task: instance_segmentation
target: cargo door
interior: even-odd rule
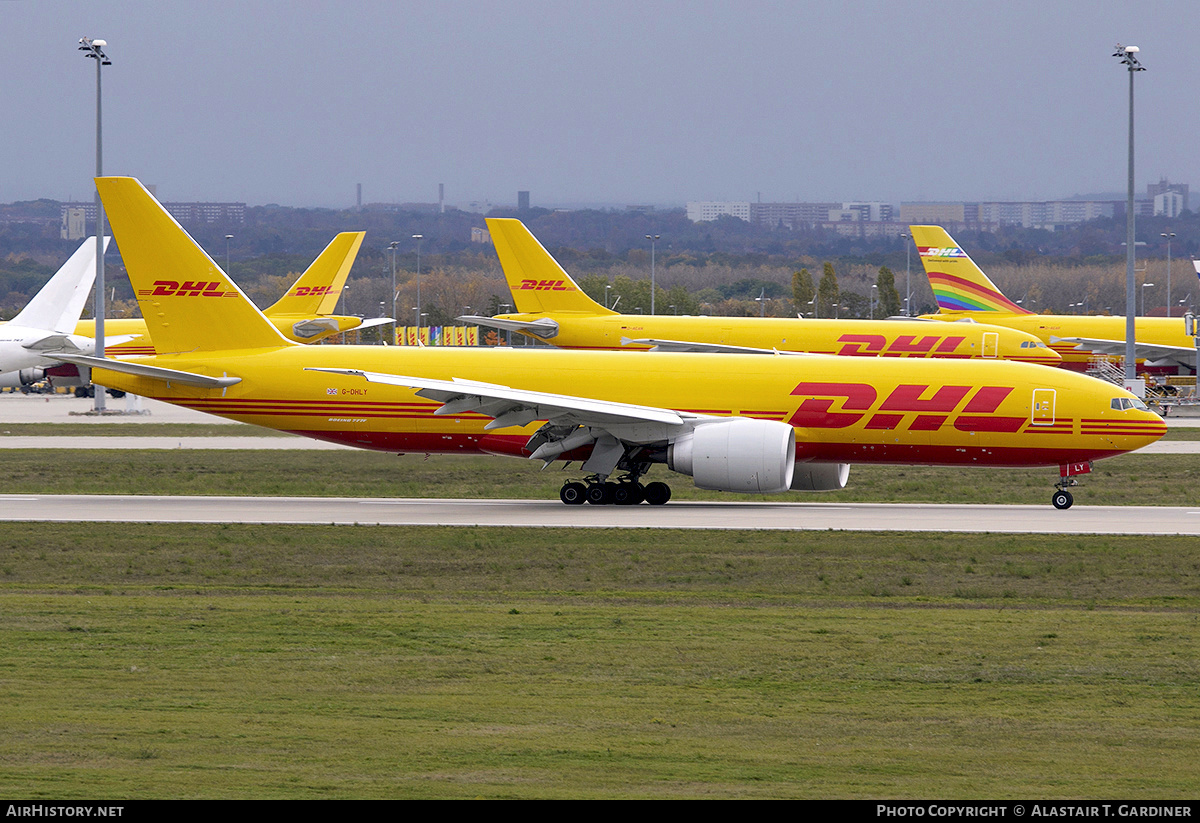
[[[1033,426],[1052,426],[1055,421],[1055,412],[1056,390],[1044,388],[1033,390],[1032,417],[1031,421]]]
[[[999,347],[999,332],[983,332],[983,351],[982,356],[985,358],[994,358],[998,357]]]

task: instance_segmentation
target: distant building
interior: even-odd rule
[[[960,224],[968,222],[966,218],[966,203],[900,203],[900,222],[907,225],[929,225]]]
[[[1053,230],[1103,217],[1114,217],[1117,205],[1111,201],[1064,200],[1060,201],[1007,201],[940,203],[902,203],[900,207],[900,222],[909,225],[933,224],[947,226],[965,226],[984,231],[994,231],[1003,226],[1017,226]]]
[[[1189,184],[1171,183],[1166,177],[1162,177],[1157,184],[1152,183],[1147,185],[1147,194],[1148,198],[1154,200],[1160,195],[1170,192],[1176,192],[1182,197],[1183,208],[1188,208],[1189,198]]]
[[[518,191],[518,210],[524,212],[530,209],[530,191]]]
[[[213,223],[221,223],[244,224],[246,204],[231,202],[221,203],[211,202],[179,202],[173,203],[165,202],[161,204],[180,224]],[[83,209],[87,222],[93,222],[96,218],[95,202],[84,203],[65,203],[61,205],[64,216],[67,209]]]
[[[488,244],[492,244],[492,239],[489,231],[484,228],[473,227],[471,230],[471,243]]]
[[[61,239],[73,241],[82,239],[87,236],[86,225],[86,213],[84,209],[79,207],[63,208],[62,215],[62,222],[60,234]]]
[[[721,202],[717,201],[687,202],[687,217],[692,222],[706,222],[715,220],[724,215],[732,216],[750,222],[750,203],[746,201]]]

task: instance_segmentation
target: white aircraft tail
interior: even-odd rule
[[[69,335],[73,334],[94,282],[96,258],[96,237],[87,238],[83,243],[42,288],[9,323],[23,327],[47,330]],[[111,238],[105,236],[103,245],[106,250]]]

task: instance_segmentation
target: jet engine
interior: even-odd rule
[[[704,489],[750,493],[777,493],[787,491],[792,484],[795,465],[795,436],[793,428],[785,423],[744,418],[732,418],[698,425],[690,432],[674,440],[668,448],[667,464],[670,469],[693,477],[696,486]]]
[[[13,388],[18,388],[22,386],[27,386],[45,379],[45,372],[42,368],[33,367],[7,372],[0,374],[0,387]]]
[[[790,488],[795,491],[832,491],[844,488],[847,483],[850,468],[850,464],[838,463],[805,463],[796,463]]]

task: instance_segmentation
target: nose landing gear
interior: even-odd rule
[[[1056,509],[1063,510],[1070,508],[1073,503],[1073,495],[1066,489],[1080,485],[1076,475],[1091,473],[1092,465],[1089,461],[1084,463],[1060,464],[1060,479],[1055,485],[1056,490],[1052,497],[1052,504]]]

